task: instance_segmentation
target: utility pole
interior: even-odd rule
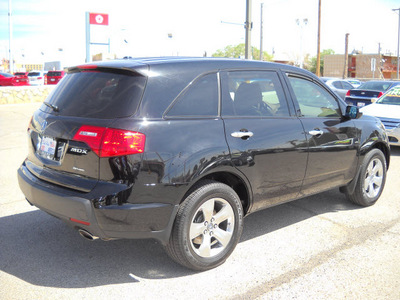
[[[349,37],[349,33],[346,33],[345,38],[345,51],[344,58],[345,62],[344,64],[343,79],[346,79],[348,76],[348,45]]]
[[[261,3],[261,9],[260,26],[260,61],[263,61],[263,7],[264,3]]]
[[[318,26],[317,43],[317,61],[316,72],[316,76],[318,76],[318,78],[321,74],[320,73],[320,40],[321,22],[321,0],[319,0],[318,11]]]
[[[394,11],[398,11],[399,17],[398,31],[398,35],[397,52],[397,79],[399,79],[399,53],[400,37],[400,8],[396,9],[391,9]]]
[[[252,27],[251,14],[252,4],[252,0],[246,0],[246,17],[245,28],[246,32],[245,39],[245,59],[249,59],[251,54],[251,31]]]

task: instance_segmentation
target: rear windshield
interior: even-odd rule
[[[31,72],[27,75],[30,76],[40,76],[40,72]]]
[[[91,72],[82,72],[67,74],[52,92],[45,101],[56,107],[57,112],[42,104],[41,110],[51,113],[55,113],[65,116],[70,116],[107,119],[125,117],[130,116],[136,112],[145,86],[146,77],[134,73],[128,74],[120,74],[109,72],[102,72],[95,71]]]
[[[62,76],[62,73],[61,72],[57,72],[51,71],[53,72],[48,72],[47,74],[48,78],[50,76]]]
[[[393,84],[390,82],[366,82],[357,89],[370,90],[385,91]]]

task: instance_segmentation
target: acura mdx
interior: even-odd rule
[[[84,237],[91,240],[99,238],[104,240],[154,238],[161,242],[172,259],[182,265],[195,270],[206,270],[222,264],[233,251],[241,236],[245,216],[256,211],[338,187],[355,205],[370,206],[377,201],[384,188],[390,155],[387,135],[381,122],[374,117],[361,115],[357,107],[347,105],[321,81],[308,71],[282,64],[229,59],[197,58],[130,58],[119,60],[91,63],[69,68],[67,74],[33,115],[28,129],[29,153],[18,171],[19,185],[29,203],[71,225]]]

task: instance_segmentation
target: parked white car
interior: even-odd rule
[[[374,116],[379,118],[385,126],[387,133],[388,133],[390,145],[395,146],[400,146],[400,86],[395,86],[384,94],[378,99],[373,99],[372,104],[361,108],[360,111],[365,114]]]
[[[43,71],[32,71],[28,73],[28,77],[30,85],[44,85],[45,81],[45,76],[47,72]]]

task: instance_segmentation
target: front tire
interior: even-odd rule
[[[386,179],[386,173],[387,169],[386,160],[384,154],[378,149],[374,149],[366,154],[365,158],[360,170],[360,174],[354,191],[351,195],[348,191],[346,194],[347,198],[352,202],[358,205],[366,207],[375,204],[378,199],[383,191]]]
[[[243,228],[243,209],[239,198],[235,191],[227,185],[213,181],[204,181],[186,198],[179,208],[169,242],[166,248],[168,255],[175,261],[185,267],[198,271],[203,271],[216,267],[224,262],[230,255],[236,246],[240,238]]]

